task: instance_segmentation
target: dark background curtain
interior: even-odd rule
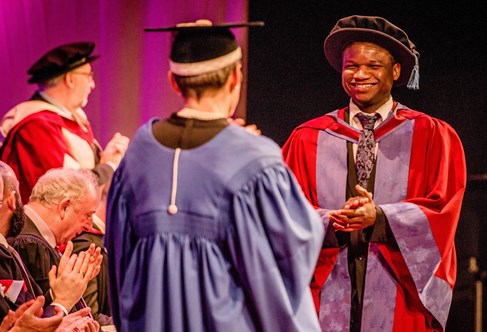
[[[405,105],[447,121],[454,127],[463,141],[467,162],[469,180],[456,238],[458,266],[458,276],[447,331],[474,331],[474,303],[475,299],[474,282],[487,274],[487,224],[484,211],[487,204],[487,149],[484,144],[487,136],[487,92],[487,67],[483,50],[486,40],[486,8],[480,1],[435,2],[415,0],[409,1],[324,1],[316,0],[300,1],[282,1],[258,0],[250,2],[250,20],[265,19],[266,27],[261,31],[253,31],[250,36],[249,61],[249,95],[247,109],[248,120],[257,123],[264,133],[282,145],[294,127],[307,120],[347,105],[349,98],[341,87],[340,75],[327,63],[323,51],[323,43],[326,36],[340,18],[354,14],[383,16],[406,31],[420,53],[420,90],[414,91],[401,87],[393,89],[393,97]],[[481,273],[471,273],[468,268],[473,259],[477,260]],[[483,315],[483,328],[487,331],[487,303],[484,294]],[[487,294],[485,285],[483,293]]]

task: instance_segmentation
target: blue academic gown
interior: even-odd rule
[[[105,242],[108,254],[110,292],[113,317],[118,331],[273,331],[320,331],[310,292],[309,285],[324,235],[324,228],[317,214],[303,194],[293,175],[283,162],[280,148],[268,138],[252,135],[239,126],[228,126],[206,144],[196,148],[182,151],[179,158],[176,191],[177,214],[173,215],[167,213],[171,198],[175,150],[162,145],[152,136],[151,125],[156,120],[151,120],[136,133],[121,164],[115,174],[109,193]]]

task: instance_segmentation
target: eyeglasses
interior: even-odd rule
[[[93,71],[89,72],[77,72],[73,71],[72,73],[74,74],[81,75],[89,76],[92,80],[93,78],[95,73]]]

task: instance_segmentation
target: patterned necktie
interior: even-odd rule
[[[356,116],[360,121],[363,127],[363,130],[359,138],[356,157],[356,164],[358,184],[364,188],[367,188],[369,177],[375,161],[375,149],[374,126],[375,122],[381,117],[377,112],[375,115],[369,115],[362,113],[358,113]]]

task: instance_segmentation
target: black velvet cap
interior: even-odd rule
[[[183,76],[190,76],[202,74],[222,68],[232,63],[241,58],[241,52],[236,39],[230,28],[258,26],[263,26],[264,22],[226,23],[214,25],[209,20],[199,20],[191,23],[185,23],[174,26],[163,28],[146,28],[145,31],[150,32],[170,31],[174,33],[172,42],[170,58],[171,64],[171,69],[175,74]]]
[[[407,84],[408,88],[415,89],[419,89],[419,53],[416,49],[415,45],[411,42],[407,34],[401,29],[382,17],[374,16],[366,16],[354,15],[339,20],[326,38],[324,44],[324,51],[327,59],[333,68],[340,72],[342,69],[342,54],[345,47],[352,42],[370,42],[378,45],[386,49],[390,52],[397,62],[401,63],[401,75],[394,85],[399,86]]]
[[[64,44],[52,49],[44,55],[35,63],[31,66],[27,72],[31,77],[28,81],[28,83],[35,83],[44,82],[50,79],[70,71],[85,64],[93,61],[99,57],[98,55],[91,55],[95,47],[94,42],[75,42],[77,43]]]
[[[217,28],[219,29],[187,29],[181,30],[175,35],[171,50],[170,60],[179,63],[192,63],[204,61],[220,57],[233,51],[239,47],[234,35],[229,29]]]

